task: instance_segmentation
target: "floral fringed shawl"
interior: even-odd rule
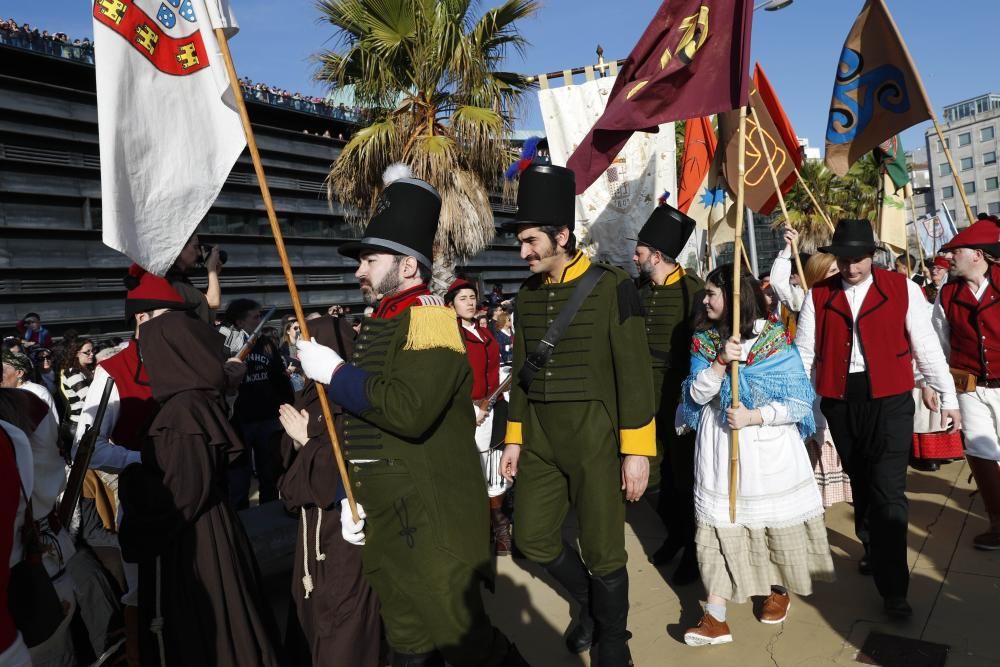
[[[739,395],[741,404],[752,410],[774,402],[781,402],[788,411],[790,419],[795,421],[803,441],[814,433],[816,428],[813,412],[815,394],[809,378],[805,374],[800,356],[787,331],[780,322],[768,320],[751,349],[745,362],[740,362],[739,379]],[[697,375],[714,362],[724,342],[715,328],[695,334],[692,340],[690,374],[682,386],[682,409],[683,424],[696,431],[704,406],[698,404],[691,398],[690,387]],[[726,427],[726,409],[730,406],[732,398],[731,377],[727,370],[719,395],[720,405],[724,407],[719,412],[721,426]]]

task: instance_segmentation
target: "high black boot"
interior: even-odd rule
[[[443,659],[437,651],[417,654],[408,654],[394,653],[392,663],[392,667],[444,667],[445,664]]]
[[[525,660],[513,643],[511,643],[508,651],[503,662],[501,663],[501,667],[531,667],[529,663]]]
[[[629,605],[628,594],[628,577],[626,568],[622,568],[608,575],[591,577],[591,589],[592,613],[596,626],[596,633],[599,639],[597,646],[597,664],[601,667],[629,667],[631,662],[627,642],[628,638],[627,623]]]
[[[594,642],[594,622],[590,610],[590,579],[589,574],[577,551],[564,542],[563,550],[555,560],[542,566],[569,594],[581,606],[575,617],[576,622],[566,637],[566,647],[572,653],[582,653],[590,649]]]

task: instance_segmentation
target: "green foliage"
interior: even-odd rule
[[[521,53],[526,45],[516,23],[534,15],[540,7],[534,0],[507,0],[477,16],[475,0],[317,0],[320,15],[337,30],[335,48],[320,54],[318,77],[334,88],[353,86],[357,105],[374,111],[371,124],[353,136],[332,167],[328,182],[330,198],[339,200],[354,223],[364,224],[381,187],[381,173],[393,162],[407,163],[417,176],[433,184],[442,196],[443,211],[434,253],[452,263],[455,256],[476,254],[492,240],[494,229],[489,196],[504,168],[517,156],[508,141],[523,93],[532,86],[523,76],[500,70],[508,53]]]

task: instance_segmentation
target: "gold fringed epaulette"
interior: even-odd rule
[[[425,350],[439,348],[448,349],[465,354],[466,350],[460,334],[455,312],[452,308],[445,306],[427,305],[410,307],[410,321],[404,350]]]

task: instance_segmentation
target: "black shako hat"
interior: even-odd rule
[[[520,176],[517,197],[517,212],[514,220],[503,224],[501,228],[505,231],[515,231],[518,225],[537,225],[567,227],[572,232],[575,227],[575,173],[564,167],[539,163],[530,165]]]
[[[388,183],[379,196],[374,213],[365,229],[364,236],[359,240],[344,244],[338,248],[340,254],[357,260],[364,251],[386,252],[413,257],[428,270],[432,267],[433,245],[439,221],[441,206],[440,196],[434,187],[422,180],[407,176]]]
[[[873,254],[877,247],[872,226],[868,220],[860,219],[843,219],[838,222],[830,245],[818,248],[820,252],[832,254],[838,257],[856,257]]]
[[[695,220],[668,204],[663,204],[656,207],[636,237],[628,239],[647,246],[662,253],[675,261],[694,231],[696,224]]]

